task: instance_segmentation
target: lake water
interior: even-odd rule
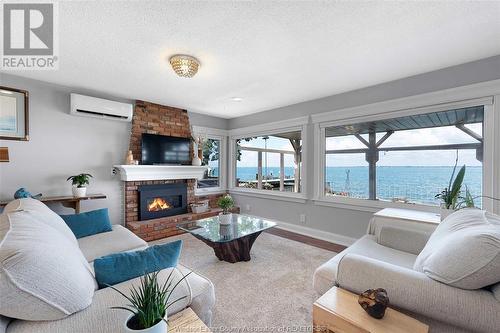
[[[447,186],[453,169],[451,166],[379,166],[377,170],[377,198],[388,200],[395,198],[406,198],[413,202],[432,204],[440,203],[433,197]],[[326,183],[333,191],[340,192],[348,191],[351,197],[368,198],[368,167],[326,167]],[[473,195],[480,195],[482,191],[482,167],[467,167],[464,181]],[[237,167],[237,178],[243,181],[256,180],[257,167]],[[267,174],[279,179],[279,167],[267,167]],[[293,167],[285,167],[285,177],[293,177],[294,171]],[[349,170],[349,182],[346,181],[346,174]],[[481,203],[478,199],[476,204]]]

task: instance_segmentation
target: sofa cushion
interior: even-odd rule
[[[115,253],[129,251],[133,251],[147,248],[147,243],[143,240],[121,225],[112,225],[112,231],[98,234],[78,239],[78,243],[80,248],[88,262],[91,262],[100,257]]]
[[[53,320],[60,319],[83,309],[91,304],[94,291],[94,281],[89,265],[78,248],[66,237],[49,225],[37,221],[39,214],[31,209],[3,214],[0,218],[0,225],[4,228],[8,225],[8,230],[0,245],[0,293],[1,297],[0,308],[0,314],[8,317],[29,320]]]
[[[180,254],[182,246],[182,239],[177,241],[151,246],[146,249],[137,251],[117,253],[102,257],[94,260],[94,268],[95,276],[100,288],[103,288],[147,274],[171,267],[176,267]]]
[[[439,225],[418,257],[414,266],[415,270],[423,272],[431,278],[452,286],[465,289],[478,289],[500,282],[500,216],[477,209],[464,209],[451,214]]]
[[[77,214],[61,215],[61,217],[71,230],[76,237],[76,238],[80,238],[93,235],[100,233],[112,231],[112,228],[108,213],[108,209],[106,208],[91,211]]]
[[[313,280],[314,290],[320,294],[324,294],[328,290],[335,285],[336,281],[338,265],[343,256],[349,253],[358,254],[389,263],[408,268],[412,268],[416,258],[416,255],[397,250],[378,244],[377,239],[375,235],[365,235],[348,248],[341,252],[315,270]]]
[[[43,203],[38,200],[31,198],[23,198],[11,201],[4,209],[3,213],[7,213],[21,210],[26,211],[35,212],[37,217],[35,221],[43,223],[55,229],[69,239],[73,244],[77,245],[76,237],[60,216]],[[0,230],[0,240],[3,238]]]
[[[101,332],[122,332],[124,323],[129,314],[127,311],[109,309],[110,307],[127,305],[128,301],[111,288],[107,288],[96,291],[93,302],[88,308],[69,317],[64,320],[56,321],[33,322],[23,321],[14,321],[9,326],[8,333],[44,333],[65,332],[78,333]],[[213,284],[205,278],[195,273],[191,273],[186,279],[188,283],[181,283],[173,295],[174,299],[180,296],[190,295],[191,297],[178,302],[169,308],[169,315],[177,313],[189,305],[202,320],[208,325],[210,325],[210,317],[208,317],[215,302],[214,289]],[[113,286],[128,294],[133,285],[137,286],[140,281],[140,277]],[[166,278],[172,269],[165,269],[160,272],[159,277],[160,281]],[[190,271],[179,264],[179,270],[185,275]]]

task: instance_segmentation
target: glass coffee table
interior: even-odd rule
[[[274,222],[260,218],[251,216],[236,214],[232,214],[232,220],[231,224],[225,225],[220,225],[218,216],[203,219],[192,222],[177,225],[178,228],[191,234],[195,237],[214,249],[215,254],[219,260],[233,263],[241,261],[250,261],[250,251],[253,244],[262,231],[277,226]]]

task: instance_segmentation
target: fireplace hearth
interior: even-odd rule
[[[183,183],[174,183],[170,184],[166,184],[144,185],[138,186],[139,200],[139,217],[140,221],[153,219],[170,216],[187,213],[187,184]]]

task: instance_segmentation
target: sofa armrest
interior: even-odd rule
[[[340,262],[337,275],[337,282],[340,287],[357,293],[373,288],[383,288],[387,290],[391,305],[402,309],[453,325],[459,326],[475,332],[495,332],[500,326],[500,304],[493,296],[491,292],[484,290],[465,290],[449,286],[431,279],[424,274],[416,271],[354,254],[347,254]]]
[[[388,225],[380,227],[380,231],[377,237],[377,242],[381,245],[405,252],[411,253],[417,255],[422,251],[428,240],[431,234],[430,232],[426,231],[417,230],[401,227]]]

